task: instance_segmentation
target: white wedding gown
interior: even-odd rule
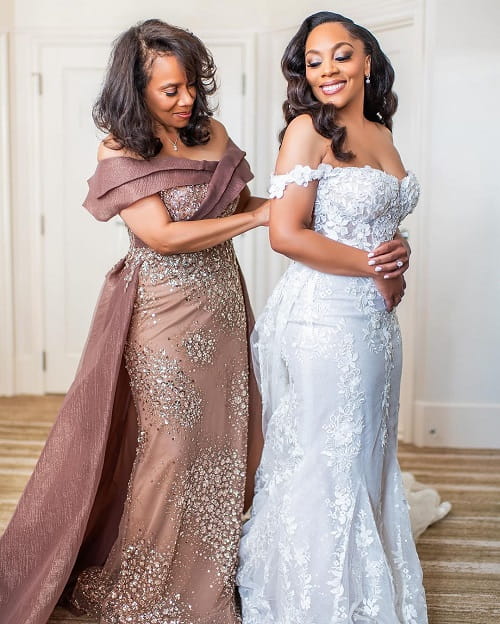
[[[421,569],[414,544],[397,456],[397,424],[401,369],[401,341],[396,312],[387,312],[372,279],[337,276],[317,271],[293,261],[275,289],[254,330],[252,346],[263,400],[265,444],[256,482],[256,491],[250,520],[244,525],[237,579],[242,600],[243,624],[426,624],[427,618]],[[316,169],[297,165],[289,174],[272,176],[271,197],[281,197],[287,184],[306,185],[318,179],[313,228],[327,237],[368,251],[393,238],[400,222],[416,205],[420,186],[411,172],[403,180],[371,167],[334,168],[323,163]]]

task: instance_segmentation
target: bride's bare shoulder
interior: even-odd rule
[[[321,163],[328,148],[329,142],[315,130],[311,117],[306,114],[302,114],[293,119],[287,127],[285,133],[278,158],[276,173],[287,172],[297,164],[307,165],[315,169]]]

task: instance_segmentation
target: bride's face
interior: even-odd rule
[[[363,42],[352,37],[342,24],[337,22],[326,22],[313,29],[306,40],[305,51],[306,77],[315,98],[323,103],[333,103],[337,109],[341,109],[355,102],[363,104],[365,77],[370,74],[370,57],[365,53]]]

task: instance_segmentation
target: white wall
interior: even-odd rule
[[[421,257],[420,292],[418,307],[420,344],[416,390],[419,441],[452,444],[476,444],[479,440],[486,445],[500,447],[500,281],[497,270],[500,233],[500,196],[498,146],[500,142],[499,106],[500,98],[500,41],[498,35],[500,4],[497,0],[432,0],[427,3],[426,82],[422,87],[427,99],[425,150],[426,172],[424,182],[422,237],[418,251]]]
[[[256,31],[267,28],[268,23],[268,3],[264,0],[254,0],[250,3],[241,1],[195,0],[168,3],[163,0],[144,0],[140,2],[133,0],[108,1],[96,0],[87,0],[83,3],[60,0],[13,0],[15,5],[15,23],[17,28],[32,30],[63,28],[94,31],[99,30],[119,32],[140,20],[151,18],[159,18],[179,26],[188,27],[194,32],[210,29],[234,29]]]
[[[14,13],[14,0],[3,0],[0,4],[0,30],[7,30],[11,29],[13,25]]]
[[[500,221],[496,147],[500,139],[497,112],[500,93],[500,49],[496,28],[500,20],[499,0],[407,0],[338,0],[333,8],[371,26],[405,9],[424,7],[426,19],[421,44],[414,51],[425,63],[425,76],[410,77],[418,82],[424,110],[420,125],[420,162],[410,164],[419,171],[424,190],[416,218],[418,235],[413,239],[414,256],[410,287],[416,292],[415,416],[415,441],[424,444],[500,446],[500,393],[499,372],[500,324],[497,319],[500,300],[496,250]],[[20,97],[30,97],[30,90],[22,87],[30,77],[19,72],[31,36],[46,32],[117,33],[141,18],[158,17],[189,28],[203,36],[223,28],[256,35],[256,125],[254,167],[260,193],[264,190],[276,149],[275,134],[281,123],[282,82],[278,64],[285,43],[304,16],[325,8],[323,2],[300,0],[212,1],[194,0],[169,6],[157,0],[88,1],[84,4],[53,0],[3,0],[0,12],[0,28],[13,30],[11,49],[13,75],[11,85]],[[16,318],[18,322],[18,350],[33,351],[40,347],[30,321],[31,308],[18,302]],[[30,270],[37,250],[16,250],[15,269],[22,267],[25,287],[37,297],[36,271]],[[26,188],[12,189],[16,208],[28,219],[32,217],[28,203],[33,200]],[[16,119],[19,136],[12,137],[17,150],[30,148],[30,135],[22,135],[22,119]],[[23,161],[18,152],[16,162],[19,169]]]

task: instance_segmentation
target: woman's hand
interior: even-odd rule
[[[410,247],[406,239],[398,233],[395,238],[378,246],[375,250],[368,254],[368,264],[374,268],[375,273],[387,280],[398,278],[409,268],[409,257],[411,253]]]
[[[375,284],[378,290],[384,299],[386,308],[389,312],[399,304],[403,298],[406,285],[405,278],[401,275],[390,279],[385,279],[382,277],[378,277],[374,279]]]
[[[256,220],[258,226],[269,226],[270,206],[270,200],[267,200],[255,209],[251,211],[251,215],[252,214]]]

